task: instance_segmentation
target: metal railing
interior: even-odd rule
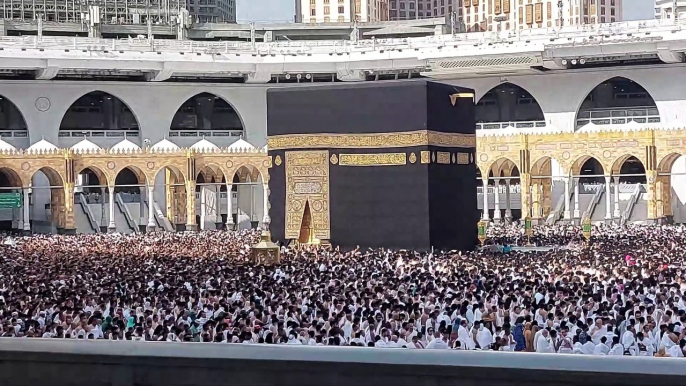
[[[136,128],[136,130],[63,130],[61,129],[58,134],[58,137],[63,138],[82,138],[86,137],[91,138],[114,138],[135,137],[139,137],[139,132]]]
[[[510,187],[510,194],[520,194],[521,192],[521,185],[517,184],[511,184]],[[505,194],[507,191],[507,185],[499,185],[498,190],[499,194]],[[495,194],[495,187],[493,186],[489,186],[488,189],[488,194]],[[477,194],[483,194],[483,186],[477,186]]]
[[[633,192],[625,209],[620,218],[620,226],[624,226],[630,218],[636,204],[641,194],[644,190],[644,186],[641,184],[635,184]]]
[[[168,137],[233,137],[239,137],[244,135],[244,131],[240,130],[222,130],[202,131],[176,130],[172,130],[168,132]]]
[[[604,191],[603,189],[598,189],[594,194],[592,200],[590,201],[588,206],[584,211],[582,215],[582,222],[587,219],[590,219],[595,209],[601,198]]]
[[[3,138],[11,138],[9,137],[18,138],[28,138],[28,131],[26,130],[2,130],[4,131],[0,131],[0,137]]]
[[[82,193],[77,193],[78,202],[89,221],[90,226],[95,233],[100,233],[100,229],[98,225],[90,208],[86,199],[86,195]]]
[[[122,193],[115,193],[115,201],[119,209],[124,216],[126,220],[128,226],[135,234],[140,232],[138,225],[133,218],[122,197]]]
[[[546,220],[546,225],[554,225],[560,218],[563,214],[566,200],[566,197],[563,193],[563,195],[556,205],[554,210],[551,212]],[[574,184],[570,182],[567,186],[568,193],[571,197],[574,191]],[[567,208],[570,209],[572,208]]]
[[[494,129],[504,129],[510,127],[521,129],[532,128],[539,128],[546,127],[546,121],[511,121],[509,122],[495,122],[485,123],[481,122],[476,124],[477,130],[483,129],[487,130]]]
[[[577,127],[581,127],[591,123],[598,125],[612,125],[627,124],[631,122],[635,122],[640,124],[651,123],[658,123],[661,121],[658,109],[655,107],[640,107],[638,108],[612,109],[586,110],[578,112],[577,121]]]

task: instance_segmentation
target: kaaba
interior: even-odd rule
[[[338,84],[272,88],[267,91],[267,117],[268,151],[272,162],[269,175],[270,231],[275,240],[285,243],[326,241],[343,249],[362,248],[470,250],[477,244],[478,214],[476,192],[477,184],[475,158],[475,115],[473,90],[424,80],[382,83]]]

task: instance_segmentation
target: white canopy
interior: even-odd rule
[[[151,147],[151,150],[156,151],[163,151],[176,150],[180,149],[180,147],[172,142],[165,138],[164,139],[160,141]]]
[[[191,146],[191,150],[192,149],[202,152],[205,151],[209,151],[218,150],[219,148],[218,146],[211,142],[207,140],[203,137],[203,139],[202,139]]]
[[[59,148],[53,144],[42,138],[41,140],[30,146],[27,150],[32,151],[44,152],[49,151],[56,150]]]
[[[230,145],[228,148],[231,151],[243,151],[256,150],[255,146],[254,146],[248,142],[241,138]]]
[[[110,150],[111,153],[123,153],[137,151],[142,149],[137,145],[126,138],[121,141],[112,147]]]
[[[97,145],[85,138],[84,139],[73,146],[70,148],[75,152],[91,152],[100,150],[101,148]]]

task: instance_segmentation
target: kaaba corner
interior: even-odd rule
[[[287,243],[330,243],[345,249],[360,247],[427,250],[432,248],[465,250],[473,248],[477,242],[477,227],[475,147],[474,94],[468,89],[420,80],[382,84],[328,85],[316,87],[274,88],[267,92],[268,114],[267,118],[269,155],[272,159],[269,182],[270,230],[276,240]]]

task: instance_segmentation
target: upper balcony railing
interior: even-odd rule
[[[661,121],[658,109],[655,107],[639,107],[637,108],[611,109],[603,109],[580,111],[577,117],[577,127],[581,127],[591,123],[598,125],[614,125],[627,124],[631,122],[635,122],[640,124],[653,123],[658,123]]]
[[[332,40],[311,40],[259,43],[245,42],[148,39],[131,38],[118,40],[80,37],[24,36],[0,36],[0,48],[31,48],[57,50],[80,50],[117,52],[121,51],[150,52],[211,53],[215,54],[228,53],[249,53],[261,55],[280,54],[337,54],[378,50],[411,49],[451,46],[472,46],[476,44],[531,42],[537,41],[548,44],[559,44],[550,39],[565,38],[564,42],[560,41],[559,45],[583,45],[596,44],[619,39],[640,39],[629,34],[648,32],[656,36],[659,32],[667,33],[676,30],[681,30],[681,24],[675,24],[670,20],[648,20],[605,24],[566,26],[558,29],[552,28],[541,28],[511,31],[450,34],[411,38],[365,39],[356,41]],[[587,38],[594,35],[593,39]]]
[[[501,122],[481,123],[477,123],[476,126],[477,130],[484,129],[488,130],[491,129],[505,129],[509,127],[520,128],[526,129],[527,128],[541,128],[546,127],[546,121],[512,121],[510,122]]]
[[[65,130],[61,129],[59,132],[58,137],[63,138],[79,138],[83,139],[84,137],[89,138],[114,138],[135,137],[139,137],[139,130]]]

